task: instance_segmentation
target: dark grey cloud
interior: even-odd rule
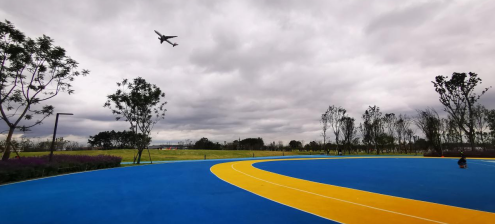
[[[431,107],[442,110],[431,82],[437,74],[449,76],[453,72],[477,72],[484,81],[482,86],[495,85],[495,65],[491,61],[495,55],[493,1],[347,1],[343,2],[329,1],[199,1],[90,1],[70,2],[54,0],[41,2],[28,0],[10,1],[0,0],[0,18],[9,20],[30,37],[47,34],[84,68],[92,70],[91,76],[78,78],[74,83],[75,95],[62,94],[48,102],[56,107],[56,112],[73,112],[74,116],[64,117],[58,132],[67,138],[85,142],[87,137],[106,130],[126,130],[128,126],[127,122],[115,121],[110,109],[102,108],[107,96],[116,91],[116,81],[141,77],[157,85],[166,93],[167,109],[166,118],[155,126],[153,137],[155,143],[205,137],[220,142],[249,137],[262,137],[268,142],[281,140],[287,143],[292,139],[309,141],[321,139],[319,118],[329,105],[343,106],[351,116],[359,119],[368,106],[377,105],[386,113],[402,113],[414,115],[417,109]],[[25,135],[35,137],[48,137],[53,130],[54,116]],[[180,45],[174,48],[159,43],[153,30],[158,30],[164,34],[180,36],[172,40]],[[495,105],[495,92],[491,90],[479,101],[492,110]]]

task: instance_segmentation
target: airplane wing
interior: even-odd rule
[[[158,32],[159,31],[154,30],[156,34],[157,33],[160,37],[163,35]]]
[[[172,38],[178,37],[176,36],[166,36],[167,39]]]

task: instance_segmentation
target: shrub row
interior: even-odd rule
[[[495,151],[491,150],[489,151],[464,151],[463,155],[464,154],[467,157],[472,157],[491,158],[495,158]],[[444,157],[461,157],[461,153],[458,151],[444,151],[443,154]],[[438,157],[442,156],[438,153],[434,151],[429,151],[424,154],[425,157]]]
[[[5,161],[0,161],[0,184],[13,181],[19,181],[33,178],[37,178],[66,173],[100,169],[116,167],[120,166],[122,158],[114,156],[104,155],[93,156],[79,155],[53,155],[52,162],[48,162],[49,156],[45,155],[46,156],[32,157],[22,157],[19,159],[12,159]]]

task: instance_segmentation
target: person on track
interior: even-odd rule
[[[463,168],[467,168],[467,163],[466,158],[463,154],[461,158],[462,159],[459,159],[458,163],[459,167],[465,169]]]

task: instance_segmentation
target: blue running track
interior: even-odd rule
[[[186,161],[103,170],[48,178],[0,186],[0,223],[186,223],[333,223],[328,220],[282,205],[258,196],[224,182],[210,172],[210,167],[216,164],[235,160],[218,160],[214,161]],[[303,179],[362,190],[486,211],[495,213],[495,177],[495,161],[468,160],[469,169],[463,170],[458,168],[455,159],[425,159],[389,158],[291,161],[281,161],[258,163],[253,165],[264,170]]]
[[[371,159],[354,159],[318,160],[281,161],[252,164],[257,168],[292,177],[328,184],[395,196],[431,202],[490,212],[495,212],[495,161],[473,160],[468,159],[468,169],[460,169],[457,164],[457,159],[432,159],[424,158],[420,159],[394,158],[375,158]]]
[[[184,162],[120,168],[81,173],[0,186],[0,224],[13,223],[114,223],[118,224],[131,223],[255,223],[329,223],[330,221],[265,199],[231,185],[219,179],[210,172],[210,166],[226,161],[216,161]]]

